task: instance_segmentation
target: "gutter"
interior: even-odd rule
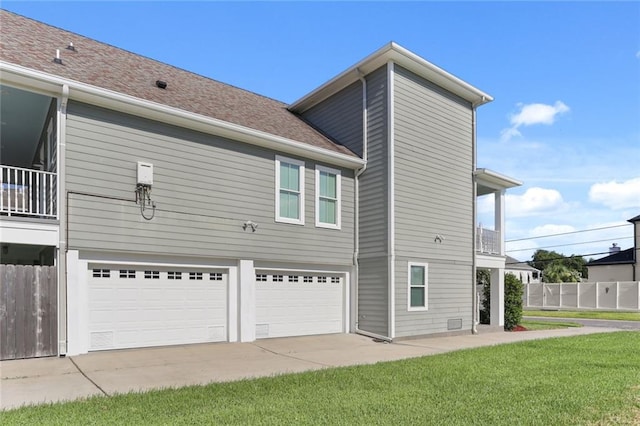
[[[286,153],[300,156],[338,166],[356,170],[364,166],[364,161],[358,157],[325,149],[243,126],[150,101],[53,75],[0,61],[0,69],[2,73],[2,80],[32,90],[38,90],[58,96],[61,86],[68,85],[70,92],[70,99],[124,112],[134,115],[166,123],[236,140]]]

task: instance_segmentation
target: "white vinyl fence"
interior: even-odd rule
[[[523,307],[540,308],[566,308],[589,309],[622,310],[640,310],[640,282],[581,282],[579,283],[536,283],[524,284],[523,301]]]

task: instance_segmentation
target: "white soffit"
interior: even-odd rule
[[[474,171],[478,185],[489,187],[495,189],[507,189],[523,185],[523,182],[488,169],[481,168]]]

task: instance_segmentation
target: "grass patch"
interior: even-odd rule
[[[347,424],[362,425],[381,424],[514,425],[633,424],[640,408],[640,332],[616,332],[573,337],[538,340],[455,352],[441,355],[373,365],[341,368],[230,383],[107,397],[94,397],[84,401],[23,408],[2,413],[2,424],[243,424],[295,425],[306,424]]]
[[[602,311],[559,311],[537,310],[523,310],[523,316],[550,317],[568,318],[587,319],[617,320],[632,321],[640,321],[640,312],[624,312]]]
[[[556,329],[574,327],[581,327],[582,325],[577,323],[571,322],[555,322],[539,320],[521,320],[520,325],[530,330],[539,330]]]

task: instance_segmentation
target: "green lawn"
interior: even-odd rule
[[[581,327],[582,325],[577,323],[571,322],[557,322],[537,320],[521,320],[520,325],[524,327],[528,330],[539,330],[554,329],[574,327]]]
[[[456,424],[511,425],[639,424],[640,414],[640,332],[618,332],[574,337],[539,340],[463,351],[403,361],[334,369],[239,382],[91,399],[79,402],[19,409],[0,414],[3,424],[238,424],[300,425],[305,424],[373,425],[377,424],[406,425]]]
[[[624,312],[602,311],[560,311],[538,310],[523,310],[523,316],[552,317],[568,318],[589,319],[617,320],[634,321],[640,321],[640,312]]]

